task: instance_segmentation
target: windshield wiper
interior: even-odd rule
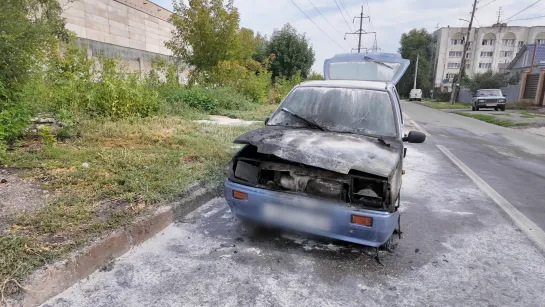
[[[306,124],[322,131],[327,131],[326,129],[303,117],[285,108],[282,108],[281,111],[283,111],[297,118],[306,123]]]
[[[381,143],[388,147],[390,147],[391,144],[385,141],[383,137],[381,136],[379,136],[378,139]]]
[[[393,70],[394,68],[388,65],[383,62],[376,60],[367,56],[364,56],[364,60],[370,61],[380,65],[384,66]]]

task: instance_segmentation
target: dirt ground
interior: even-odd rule
[[[50,193],[39,184],[31,180],[23,178],[21,173],[19,170],[4,168],[0,168],[0,196],[0,234],[6,230],[10,226],[12,218],[18,214],[25,212],[33,211],[44,205]]]

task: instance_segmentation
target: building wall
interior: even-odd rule
[[[476,73],[486,72],[489,68],[479,67],[479,63],[490,63],[490,69],[497,71],[505,65],[501,65],[512,61],[515,57],[519,49],[519,41],[524,44],[533,43],[537,35],[545,35],[545,26],[531,27],[494,26],[492,27],[472,28],[469,36],[470,48],[468,51],[469,57],[466,61],[466,73],[470,76]],[[451,38],[459,36],[465,37],[467,33],[467,28],[453,27],[445,27],[439,29],[433,33],[433,38],[434,42],[432,47],[435,51],[431,61],[435,63],[434,70],[434,84],[443,90],[448,89],[452,86],[452,77],[449,81],[446,74],[457,74],[460,68],[449,68],[447,63],[461,63],[461,57],[450,57],[448,52],[455,51],[463,51],[463,44],[455,45],[451,44]],[[488,36],[495,36],[495,41],[493,45],[482,45],[482,40]],[[502,40],[509,36],[514,37],[515,41],[514,46],[507,46],[503,44]],[[481,52],[492,52],[492,57],[481,56]],[[505,56],[500,52],[509,50],[512,54]]]
[[[157,57],[169,58],[173,53],[163,44],[172,38],[172,31],[174,27],[168,20],[172,12],[146,0],[59,0],[64,10],[62,15],[66,20],[66,28],[74,32],[78,39],[78,44],[87,46],[89,56],[117,56],[126,60],[130,70],[143,69],[147,72],[151,66],[150,61]]]

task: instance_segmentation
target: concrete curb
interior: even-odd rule
[[[221,195],[221,184],[217,182],[211,183],[198,183],[191,186],[182,193],[180,200],[158,208],[153,215],[141,218],[122,229],[109,234],[89,246],[70,254],[67,259],[46,266],[36,271],[27,278],[23,285],[24,291],[13,305],[26,306],[38,306],[50,298],[60,293],[105,265],[113,259],[119,257],[134,247],[149,239],[164,229],[175,220],[183,217],[210,200]]]

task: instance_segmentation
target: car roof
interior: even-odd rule
[[[298,87],[337,87],[354,88],[369,89],[376,90],[380,90],[385,91],[389,83],[387,82],[366,81],[348,80],[319,80],[317,81],[309,81],[301,83]]]

